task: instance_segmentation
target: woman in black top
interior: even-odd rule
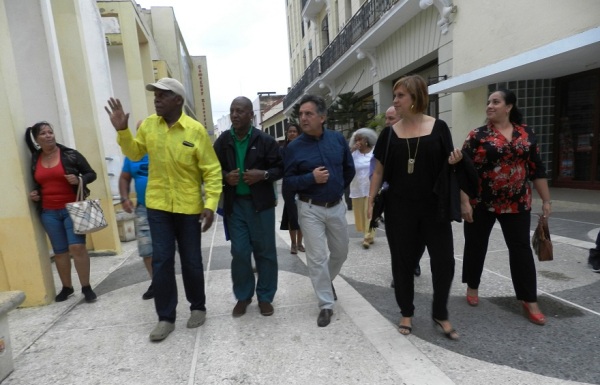
[[[280,230],[289,230],[291,242],[290,254],[297,254],[298,251],[303,252],[305,251],[302,241],[303,241],[303,235],[298,223],[298,217],[296,204],[293,196],[288,196],[290,195],[285,189],[285,185],[282,185],[282,195],[284,199],[284,208],[281,220]],[[287,126],[285,146],[282,148],[281,153],[283,159],[287,145],[301,134],[301,130],[298,124],[292,123]]]
[[[395,283],[395,294],[402,316],[399,325],[400,334],[407,335],[411,334],[414,311],[414,268],[418,262],[424,244],[429,251],[433,286],[432,318],[448,338],[455,340],[460,337],[448,320],[447,302],[454,273],[454,253],[448,188],[439,188],[448,180],[449,168],[461,161],[463,157],[461,150],[453,148],[449,128],[445,122],[424,114],[428,105],[427,85],[423,78],[417,75],[402,77],[394,86],[394,106],[401,119],[391,127],[386,127],[380,135],[375,148],[376,167],[371,181],[369,203],[372,208],[372,200],[384,180],[390,184],[385,201],[385,229],[391,254],[392,272]],[[452,191],[459,207],[459,191]]]

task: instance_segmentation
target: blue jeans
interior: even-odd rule
[[[275,210],[272,208],[257,212],[251,200],[235,199],[232,214],[227,216],[227,221],[231,242],[231,251],[232,257],[231,269],[234,295],[239,301],[253,298],[255,288],[258,301],[271,303],[277,290],[278,274],[278,266],[275,242]],[[254,255],[258,277],[256,283],[251,263],[252,253]]]
[[[43,209],[41,216],[41,220],[43,225],[52,245],[53,250],[55,254],[62,254],[68,252],[69,248],[69,245],[86,243],[86,238],[85,234],[80,235],[74,233],[72,221],[66,209]]]
[[[178,296],[175,274],[175,252],[177,243],[180,256],[183,282],[187,300],[190,302],[190,310],[200,310],[205,311],[205,297],[204,276],[201,249],[201,224],[199,223],[200,215],[196,214],[191,215],[174,213],[147,208],[148,218],[152,240],[153,252],[152,260],[153,274],[152,283],[155,295],[155,306],[159,321],[175,322]]]

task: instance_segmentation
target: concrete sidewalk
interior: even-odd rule
[[[289,255],[289,234],[278,230],[277,244],[280,264],[279,287],[274,303],[275,313],[272,317],[261,317],[255,300],[242,318],[231,318],[231,310],[236,303],[231,290],[229,243],[224,240],[222,223],[218,222],[203,237],[208,315],[206,325],[196,329],[187,329],[185,325],[189,312],[179,274],[178,281],[180,295],[176,329],[164,342],[152,343],[147,338],[156,321],[153,302],[140,300],[149,283],[134,242],[123,243],[123,254],[92,258],[92,282],[99,295],[98,302],[86,304],[77,286],[75,298],[38,308],[16,309],[9,314],[15,370],[1,385],[29,384],[398,384],[577,384],[564,379],[548,377],[456,353],[450,344],[466,344],[469,338],[466,323],[454,323],[459,332],[465,331],[465,341],[445,341],[439,331],[423,323],[416,324],[417,332],[407,338],[398,333],[395,323],[378,311],[374,300],[365,298],[354,282],[367,283],[389,291],[389,252],[385,238],[380,233],[365,266],[365,253],[357,239],[351,239],[349,258],[340,276],[334,280],[338,297],[332,322],[327,328],[319,328],[316,324],[318,310],[314,293],[304,267],[304,255]],[[460,282],[458,259],[450,308],[451,313],[460,321],[461,310],[470,311],[464,304],[464,287]],[[576,200],[571,191],[569,200],[553,198],[555,207],[587,210],[597,208],[593,192],[589,202]],[[554,237],[555,247],[570,253],[592,245],[591,241]],[[462,257],[462,225],[454,224],[456,257]],[[540,277],[540,291],[550,294],[565,289]],[[415,289],[426,295],[431,291],[427,268]],[[502,249],[503,240],[500,232],[495,230],[490,241],[490,253]],[[511,294],[511,286],[501,279],[493,291]],[[542,334],[544,329],[529,324],[516,314],[520,326]],[[591,274],[584,276],[582,284],[598,283],[600,274]],[[561,260],[552,268],[564,271]],[[348,223],[353,224],[353,213],[347,212]],[[278,205],[276,217],[281,218],[282,205]],[[419,338],[419,331],[435,336]],[[493,295],[482,290],[481,296]],[[582,275],[583,269],[572,274]]]

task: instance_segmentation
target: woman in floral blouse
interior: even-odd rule
[[[512,279],[517,298],[522,304],[529,320],[537,325],[544,325],[546,321],[537,303],[537,293],[536,270],[530,243],[530,230],[532,193],[530,179],[543,202],[542,210],[545,217],[549,216],[551,212],[550,196],[545,169],[541,161],[536,137],[532,129],[522,123],[522,115],[516,105],[516,95],[511,91],[502,89],[492,93],[489,97],[486,111],[488,124],[470,131],[462,149],[471,157],[479,175],[478,196],[471,201],[463,192],[461,197],[465,242],[462,282],[468,284],[466,296],[468,304],[477,307],[479,300],[478,291],[491,231],[496,219],[500,224],[509,252],[509,261]]]

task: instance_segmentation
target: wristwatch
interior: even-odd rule
[[[268,171],[264,171],[264,178],[266,181],[269,177],[269,173]]]

